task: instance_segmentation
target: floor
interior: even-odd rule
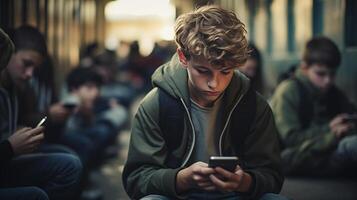
[[[99,188],[103,193],[103,200],[127,200],[130,198],[126,194],[123,187],[122,182],[121,176],[124,164],[126,160],[127,154],[128,146],[130,135],[129,131],[122,131],[118,137],[118,142],[119,146],[118,155],[115,157],[106,161],[99,169],[92,172],[91,174],[91,178],[94,185],[92,186]]]

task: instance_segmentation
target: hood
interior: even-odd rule
[[[2,71],[7,65],[9,61],[14,50],[14,46],[12,42],[6,33],[1,29],[0,30],[0,71]]]
[[[152,82],[154,87],[158,87],[166,92],[173,97],[178,99],[182,98],[188,106],[190,103],[187,82],[188,77],[186,69],[182,67],[177,54],[175,54],[169,62],[159,67],[154,73],[152,77]],[[244,95],[249,88],[250,84],[249,79],[244,75],[237,70],[235,70],[234,74],[230,83],[225,92],[226,97],[225,99],[231,100],[225,105],[229,106],[235,102],[243,95]]]

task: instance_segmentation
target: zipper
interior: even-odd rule
[[[195,145],[195,131],[191,117],[188,109],[183,99],[181,98],[180,97],[181,102],[183,105],[188,116],[189,121],[192,128],[193,137],[193,141],[188,154],[184,160],[184,161],[181,165],[181,167],[185,166],[187,163],[192,153],[193,149]]]
[[[247,91],[238,99],[238,100],[234,106],[231,110],[228,116],[227,120],[220,136],[219,143],[219,155],[222,156],[223,156],[222,147],[222,141],[224,133],[230,120],[232,114],[236,107],[239,103],[246,93]]]

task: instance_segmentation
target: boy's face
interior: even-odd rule
[[[37,51],[31,50],[20,50],[15,53],[12,56],[8,64],[7,69],[12,79],[17,87],[21,87],[22,86],[32,77],[34,69],[39,66],[42,62],[43,60],[43,56],[39,53]]]
[[[191,98],[197,103],[202,106],[207,107],[211,106],[220,96],[225,90],[229,84],[231,80],[234,73],[234,66],[225,66],[221,68],[214,67],[207,60],[202,57],[197,57],[191,56],[191,60],[187,60],[183,54],[179,49],[178,51],[179,59],[183,66],[183,67],[187,69],[188,75],[188,85]]]
[[[334,83],[335,78],[336,70],[329,68],[324,65],[318,64],[313,64],[309,66],[305,65],[303,65],[303,69],[302,67],[304,73],[312,83],[312,84],[323,92],[326,92]]]
[[[99,90],[98,86],[94,83],[93,83],[89,82],[91,83],[86,83],[82,85],[78,88],[74,90],[75,95],[80,99],[81,104],[86,104],[86,106],[91,106],[99,95]]]

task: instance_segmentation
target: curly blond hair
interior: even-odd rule
[[[186,59],[190,59],[191,56],[202,56],[212,64],[218,66],[229,64],[229,65],[238,66],[243,64],[247,59],[249,51],[248,50],[248,43],[246,37],[246,32],[245,25],[239,20],[234,12],[228,11],[218,7],[210,5],[211,6],[204,6],[190,13],[184,14],[177,18],[175,26],[175,40],[178,46],[185,55]]]

